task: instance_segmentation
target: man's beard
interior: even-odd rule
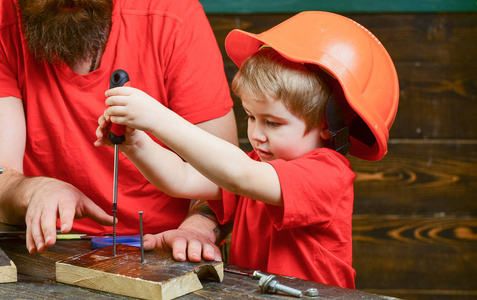
[[[71,66],[79,62],[83,62],[96,57],[99,50],[103,49],[106,44],[110,29],[113,4],[111,0],[46,0],[42,1],[32,0],[19,0],[18,3],[21,14],[21,23],[29,49],[37,59],[47,61],[51,63],[59,63],[64,62]]]

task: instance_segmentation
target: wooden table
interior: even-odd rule
[[[0,247],[16,265],[18,273],[18,282],[0,284],[0,299],[124,299],[128,298],[120,296],[55,282],[55,262],[77,254],[91,251],[90,241],[84,240],[65,240],[59,241],[46,252],[30,255],[27,250],[23,239],[11,237],[0,237]],[[263,294],[258,285],[258,280],[242,275],[225,272],[223,282],[202,281],[204,288],[176,299],[296,299],[288,296],[273,294]],[[340,288],[288,277],[277,276],[277,280],[281,283],[304,291],[310,288],[318,288],[320,297],[302,297],[306,299],[392,299],[389,297],[376,295],[355,290]]]

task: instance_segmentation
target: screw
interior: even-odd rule
[[[312,297],[316,297],[320,294],[319,293],[318,289],[314,288],[310,288],[305,292],[306,296]]]
[[[280,292],[297,297],[302,297],[302,293],[301,291],[281,284],[275,279],[277,277],[274,275],[270,275],[268,276],[264,276],[260,278],[259,283],[260,288],[261,286],[261,291],[264,293],[271,293]]]
[[[253,278],[255,279],[259,279],[265,276],[267,276],[259,271],[254,271],[252,275]]]

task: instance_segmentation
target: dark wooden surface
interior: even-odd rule
[[[31,255],[27,252],[24,239],[0,238],[0,247],[10,258],[16,264],[18,272],[18,282],[0,284],[0,299],[126,299],[126,297],[55,282],[55,263],[81,253],[86,253],[92,251],[90,241],[82,240],[57,241],[57,244],[44,253]],[[176,299],[179,299],[276,299],[295,299],[291,297],[275,294],[262,294],[258,285],[258,281],[249,277],[225,272],[223,282],[202,281],[204,288]],[[276,276],[280,283],[302,290],[310,288],[317,288],[321,296],[317,298],[303,297],[305,299],[389,299],[388,297],[360,291],[340,288],[288,277]],[[228,267],[246,271],[251,271],[232,266]]]
[[[459,13],[344,13],[374,33],[387,49],[393,59],[398,73],[400,88],[400,101],[397,117],[390,132],[389,153],[379,162],[369,162],[349,157],[356,173],[353,230],[353,265],[357,272],[356,284],[358,289],[409,299],[477,299],[477,12]],[[224,49],[225,37],[234,27],[259,33],[287,19],[295,13],[243,14],[216,14],[209,13],[208,17],[223,53],[226,73],[230,82],[238,69],[227,56]],[[245,117],[239,101],[235,99],[237,120],[242,150],[251,150],[247,139]]]

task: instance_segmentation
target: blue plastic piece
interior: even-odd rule
[[[137,247],[141,247],[140,236],[141,235],[134,235],[130,236],[116,236],[116,244],[123,244]],[[95,237],[91,239],[91,244],[93,249],[98,249],[113,245],[113,239],[112,235],[107,237]]]

